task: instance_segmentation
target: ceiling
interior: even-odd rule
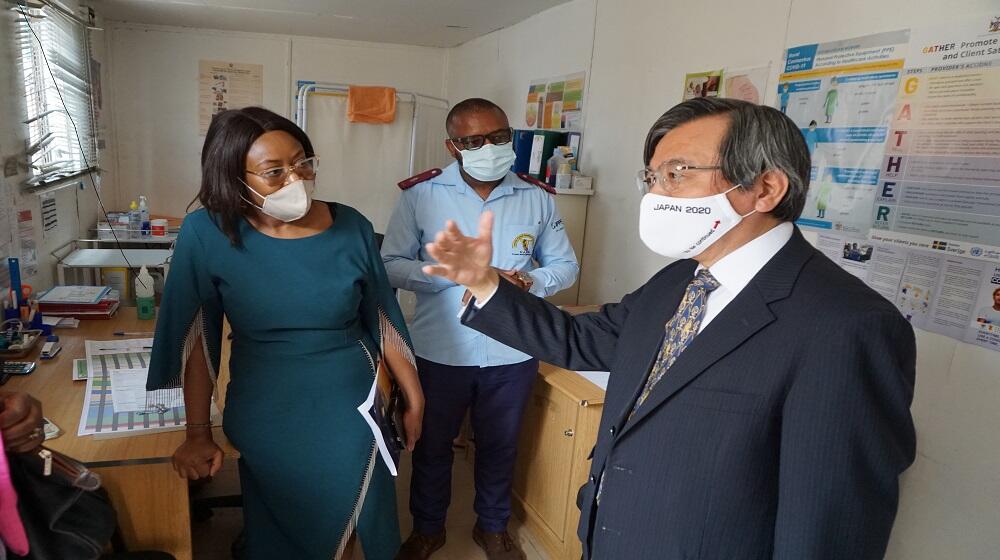
[[[569,0],[90,0],[91,4],[103,19],[138,23],[310,36],[437,47],[451,47],[516,23]]]

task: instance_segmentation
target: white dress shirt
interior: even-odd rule
[[[699,329],[699,333],[732,301],[733,301],[752,279],[780,250],[790,239],[794,230],[793,223],[783,222],[722,258],[708,270],[720,284],[718,288],[709,293],[704,314]],[[482,308],[497,293],[495,288],[488,297],[474,301],[476,308]],[[695,269],[695,274],[704,268],[700,265]],[[459,314],[460,317],[465,311],[464,305]]]
[[[792,223],[784,222],[725,256],[709,268],[709,272],[721,284],[718,288],[709,293],[704,314],[699,329],[699,333],[732,301],[736,298],[752,279],[777,253],[789,240],[794,230]],[[700,264],[696,269],[695,274],[704,268]]]

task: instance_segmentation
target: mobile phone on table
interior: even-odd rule
[[[0,368],[0,374],[5,375],[27,375],[31,373],[35,370],[36,366],[35,362],[5,361]]]

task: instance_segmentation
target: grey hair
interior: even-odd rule
[[[729,119],[729,126],[720,144],[719,158],[722,176],[731,183],[740,185],[747,190],[765,171],[777,171],[787,176],[789,184],[786,195],[770,214],[781,221],[794,221],[799,218],[804,207],[811,176],[811,158],[803,134],[791,119],[776,109],[739,100],[716,98],[694,98],[674,106],[656,120],[647,136],[644,149],[644,163],[648,166],[658,144],[665,135],[678,126],[697,119],[714,115],[726,115]]]

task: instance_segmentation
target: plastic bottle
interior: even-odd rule
[[[155,316],[154,281],[144,264],[135,280],[135,286],[137,317],[140,320],[152,320]]]
[[[141,237],[141,216],[139,212],[137,202],[133,200],[129,206],[128,221],[128,233],[127,237],[133,239]]]
[[[564,160],[558,167],[554,186],[558,189],[567,189],[572,187],[572,165],[569,160]]]
[[[141,238],[147,238],[151,236],[151,225],[150,216],[146,196],[139,196],[139,203],[138,207],[140,215],[140,222]]]
[[[554,150],[552,156],[547,160],[545,177],[548,184],[555,186],[559,165],[565,161],[569,152],[569,148],[565,146],[557,146]]]

